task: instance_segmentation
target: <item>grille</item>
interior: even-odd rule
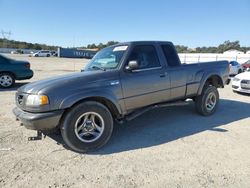
[[[242,80],[241,83],[246,84],[250,84],[250,80]]]
[[[23,105],[23,101],[24,97],[23,95],[18,95],[17,98],[17,103],[22,106]]]
[[[26,97],[27,94],[20,93],[16,93],[16,105],[20,108],[22,109],[25,105],[25,101]]]
[[[246,90],[250,90],[250,80],[242,80],[241,83],[241,88]]]
[[[250,85],[248,86],[241,85],[241,88],[246,90],[250,90]]]

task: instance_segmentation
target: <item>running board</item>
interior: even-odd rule
[[[125,118],[126,121],[130,121],[147,112],[156,108],[168,107],[175,106],[182,106],[189,105],[190,103],[186,101],[175,101],[177,102],[166,103],[160,104],[156,104],[151,106],[145,107],[141,109],[135,111],[130,114],[128,114]]]

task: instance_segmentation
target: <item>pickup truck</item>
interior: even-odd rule
[[[33,72],[30,68],[30,63],[25,61],[21,61],[10,59],[4,56],[0,55],[0,88],[8,88],[12,87],[15,83],[16,80],[22,80],[29,79],[33,77]]]
[[[141,41],[122,43],[108,47],[98,52],[81,72],[47,79],[28,84],[19,88],[16,94],[16,103],[17,107],[13,109],[15,116],[26,128],[40,131],[56,129],[60,129],[63,138],[67,146],[71,149],[78,152],[85,152],[98,149],[108,142],[112,133],[114,122],[122,122],[130,120],[151,109],[164,106],[180,105],[184,103],[186,99],[191,99],[195,102],[195,107],[198,113],[204,116],[209,116],[215,112],[219,101],[219,94],[216,88],[223,88],[229,76],[229,61],[221,61],[191,64],[181,64],[177,53],[174,46],[171,42]]]

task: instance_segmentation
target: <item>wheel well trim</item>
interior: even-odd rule
[[[106,94],[105,96],[102,92],[102,95],[96,95],[98,94],[92,95],[84,95],[79,94],[72,96],[69,97],[61,102],[59,109],[65,109],[70,108],[82,102],[87,101],[93,101],[98,102],[104,105],[111,111],[112,115],[117,116],[118,116],[122,115],[122,111],[123,112],[121,107],[119,104],[118,100],[111,96]]]
[[[223,89],[224,85],[223,80],[219,74],[215,72],[210,72],[212,73],[207,74],[202,78],[200,86],[198,90],[198,95],[201,95],[203,89],[206,83],[209,79],[214,78],[216,77],[218,80],[218,85],[214,85],[213,83],[213,85],[217,87],[222,87]]]
[[[12,75],[14,78],[15,80],[16,78],[16,76],[13,72],[9,71],[0,71],[0,74],[4,73],[8,73]]]

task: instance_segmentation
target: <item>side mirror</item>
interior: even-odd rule
[[[139,65],[137,61],[129,61],[128,65],[126,66],[126,70],[134,70],[140,67],[139,66]]]

